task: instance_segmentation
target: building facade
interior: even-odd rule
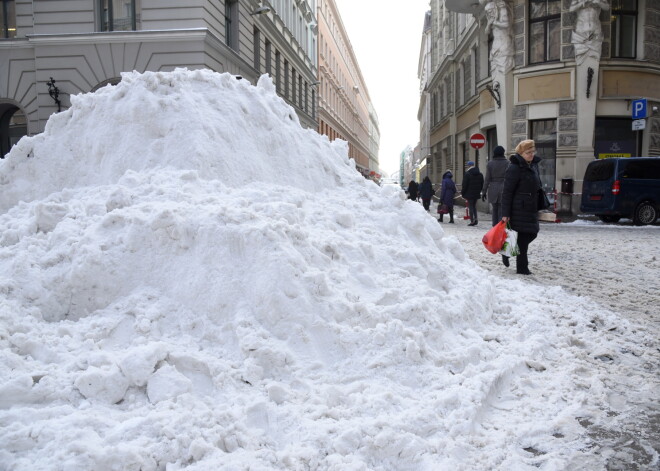
[[[0,44],[0,156],[4,156],[20,137],[42,132],[50,114],[69,107],[71,95],[92,91],[102,86],[117,83],[123,71],[170,71],[177,67],[193,69],[206,68],[219,72],[228,72],[254,83],[265,72],[272,77],[279,95],[295,108],[303,126],[317,129],[317,41],[316,0],[188,0],[184,3],[159,0],[0,0],[2,10]]]
[[[372,103],[358,63],[334,0],[318,0],[318,10],[317,15],[319,22],[318,32],[319,110],[319,133],[327,135],[331,140],[339,138],[349,142],[349,156],[355,160],[358,169],[365,177],[377,180],[381,177],[378,162],[378,150],[380,137],[377,115]]]
[[[431,101],[430,147],[433,164],[429,169],[433,182],[438,182],[443,168],[452,168],[459,183],[467,160],[476,160],[483,171],[495,145],[502,145],[509,155],[521,140],[529,138],[536,140],[538,155],[542,158],[541,177],[544,188],[551,197],[556,192],[570,197],[558,199],[558,211],[577,212],[580,198],[570,196],[580,193],[585,168],[592,159],[616,156],[660,156],[660,115],[656,113],[660,102],[660,2],[649,0],[485,0],[470,2],[455,0],[431,0],[432,43],[432,75],[426,87]],[[643,130],[633,130],[631,102],[646,99],[647,109]],[[477,132],[486,135],[486,147],[479,151],[470,146],[470,136]]]

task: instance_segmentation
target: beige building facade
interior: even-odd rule
[[[319,81],[319,133],[326,135],[332,140],[339,138],[349,142],[349,156],[355,160],[358,170],[366,177],[376,180],[380,178],[378,155],[380,136],[376,111],[371,102],[366,84],[334,0],[318,0],[318,42],[319,50],[318,59]]]
[[[432,44],[431,73],[420,99],[430,101],[429,123],[421,123],[420,139],[424,139],[425,125],[429,130],[430,157],[425,171],[436,184],[445,168],[453,169],[460,184],[467,160],[476,160],[483,172],[494,147],[501,144],[510,155],[518,142],[528,138],[536,140],[538,154],[542,159],[542,183],[552,200],[557,193],[557,210],[575,213],[579,210],[579,196],[585,168],[592,159],[619,156],[660,156],[660,43],[660,2],[649,0],[484,0],[469,2],[454,0],[431,0]],[[646,111],[642,130],[633,130],[633,102],[644,100]],[[479,151],[471,147],[470,136],[476,133],[486,135],[486,146]]]
[[[69,107],[71,95],[92,91],[109,83],[117,83],[123,71],[168,71],[178,67],[193,69],[206,68],[219,72],[228,72],[253,83],[265,72],[273,78],[278,92],[296,111],[303,126],[317,129],[317,39],[316,0],[188,0],[181,2],[161,0],[1,0],[3,10],[0,39],[0,152],[3,157],[21,136],[42,132],[50,114]]]

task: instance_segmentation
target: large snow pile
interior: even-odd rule
[[[613,314],[595,310],[592,301],[529,284],[500,280],[475,266],[455,238],[446,238],[436,221],[398,191],[362,179],[347,156],[347,146],[301,128],[293,110],[276,96],[272,82],[264,75],[255,87],[228,74],[180,70],[169,73],[125,73],[119,85],[72,98],[72,108],[51,117],[43,134],[21,140],[0,166],[0,470],[304,470],[572,469],[601,465],[604,458],[589,453],[582,421],[599,422],[611,408],[624,413],[623,401],[609,393],[604,371],[593,366],[616,356],[619,346],[602,333],[611,327],[624,332],[627,325]]]

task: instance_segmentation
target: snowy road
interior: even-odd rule
[[[639,325],[640,337],[656,339],[654,344],[641,344],[633,355],[646,358],[639,377],[660,377],[660,293],[657,277],[660,273],[660,225],[637,227],[628,222],[607,225],[599,222],[578,220],[570,223],[541,223],[540,235],[530,246],[529,257],[532,276],[525,278],[531,283],[552,286],[559,285],[573,294],[592,298],[597,311],[598,305],[618,313],[623,317]],[[620,394],[628,404],[634,403],[639,410],[637,421],[613,424],[609,430],[591,427],[588,421],[583,424],[590,431],[596,451],[609,457],[607,470],[639,470],[656,469],[650,455],[660,452],[660,406],[657,400],[651,403],[635,403],[633,391],[641,386],[626,378],[613,376],[611,386],[614,394]],[[493,274],[507,278],[521,278],[515,272],[515,263],[509,268],[504,267],[498,255],[489,254],[483,246],[481,239],[490,226],[490,214],[483,214],[477,227],[467,227],[468,222],[459,217],[456,224],[442,223],[446,235],[456,236],[470,257],[479,265]]]
[[[571,223],[541,223],[541,231],[538,238],[530,245],[529,253],[531,276],[530,281],[546,285],[559,285],[575,294],[590,297],[603,306],[660,330],[660,291],[657,286],[660,272],[660,224],[643,227],[634,226],[630,223],[608,224],[579,220]],[[482,267],[497,274],[519,278],[515,273],[514,263],[508,270],[501,264],[499,257],[486,251],[481,242],[481,238],[489,228],[490,214],[482,214],[478,227],[468,227],[467,222],[459,218],[457,225],[443,224],[446,233],[457,237],[472,259]]]

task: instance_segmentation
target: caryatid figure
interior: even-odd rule
[[[514,66],[513,53],[513,45],[511,19],[507,3],[503,0],[480,0],[484,5],[487,21],[486,32],[490,33],[492,30],[493,40],[490,56],[491,72],[507,73]]]
[[[568,11],[577,13],[576,25],[571,37],[571,41],[575,49],[576,62],[581,65],[588,56],[598,61],[600,60],[603,37],[601,25],[599,17],[601,10],[609,10],[609,3],[605,0],[573,0]]]

